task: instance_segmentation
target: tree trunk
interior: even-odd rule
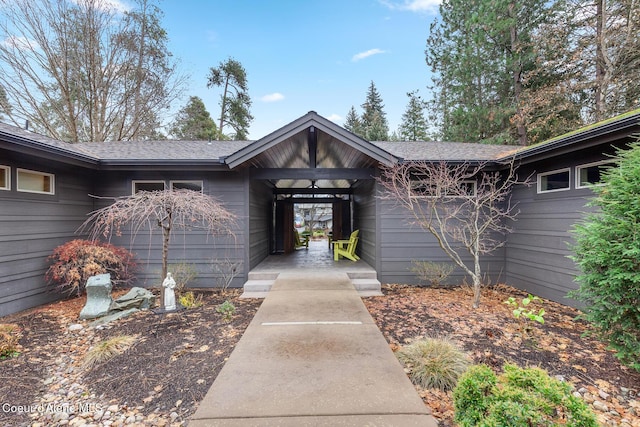
[[[605,42],[604,27],[606,20],[604,15],[605,13],[605,0],[596,0],[596,54],[595,75],[595,109],[594,113],[596,122],[600,121],[604,119],[605,104],[604,100],[605,92],[605,82],[606,70],[604,46]]]
[[[521,78],[522,74],[522,58],[520,58],[520,51],[517,30],[517,16],[515,10],[515,3],[511,2],[508,7],[509,16],[514,20],[514,24],[510,28],[511,54],[513,59],[512,64],[513,85],[515,103],[516,129],[518,140],[518,145],[527,146],[527,136],[520,104],[522,89],[522,82]]]
[[[165,290],[163,285],[162,287],[162,283],[167,276],[168,264],[168,253],[170,237],[170,225],[168,226],[162,225],[163,233],[162,261],[162,267],[160,293],[160,307],[163,311],[165,309],[164,300]],[[171,222],[168,223],[171,224]]]

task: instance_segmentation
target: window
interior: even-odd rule
[[[132,193],[135,194],[141,191],[163,191],[165,188],[165,182],[156,180],[157,181],[132,181]]]
[[[562,191],[570,189],[570,170],[569,168],[538,174],[537,179],[537,185],[538,193],[544,193],[549,192]]]
[[[601,185],[601,178],[603,171],[610,167],[614,166],[614,162],[610,161],[602,161],[593,163],[582,165],[576,167],[576,188],[587,188],[594,185]]]
[[[202,192],[203,188],[203,181],[193,180],[195,181],[171,181],[171,189],[174,190],[184,189]]]
[[[54,175],[46,173],[22,169],[17,169],[17,191],[24,192],[47,194],[54,194]]]
[[[0,166],[0,190],[10,190],[11,188],[10,175],[11,168],[7,166]]]

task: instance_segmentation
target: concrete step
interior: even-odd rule
[[[239,298],[243,299],[256,298],[265,299],[268,293],[269,292],[248,292],[246,291],[241,294]]]
[[[370,271],[357,271],[347,272],[348,277],[353,280],[354,279],[372,279],[377,280],[377,272],[374,270]]]
[[[381,283],[377,279],[365,278],[359,278],[357,279],[351,279],[352,284],[358,293],[361,297],[368,296],[382,296],[381,287]]]
[[[245,292],[268,292],[271,288],[275,281],[275,279],[250,279],[244,284],[243,288]]]
[[[267,271],[263,272],[257,271],[253,271],[248,273],[248,279],[249,281],[254,280],[271,280],[273,281],[277,278],[280,273],[278,272],[273,272]]]

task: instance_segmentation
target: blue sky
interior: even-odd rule
[[[253,102],[251,111],[254,117],[249,133],[250,139],[258,139],[312,110],[342,125],[352,104],[360,114],[369,84],[373,81],[382,97],[391,130],[396,130],[407,104],[407,92],[418,89],[423,97],[428,97],[426,86],[430,83],[429,70],[425,62],[424,50],[430,24],[437,13],[438,0],[236,0],[184,1],[164,0],[159,3],[164,15],[163,25],[168,33],[171,51],[180,62],[181,71],[190,76],[185,98],[178,107],[183,106],[189,96],[200,96],[214,118],[218,115],[220,89],[205,87],[210,68],[231,57],[241,62],[247,71],[250,96]]]

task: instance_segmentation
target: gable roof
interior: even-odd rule
[[[399,158],[339,126],[327,119],[319,115],[314,111],[310,111],[305,115],[247,146],[230,155],[225,161],[230,168],[234,168],[271,148],[300,133],[309,130],[313,133],[316,128],[352,148],[357,150],[362,153],[383,164],[390,165],[400,160]]]

